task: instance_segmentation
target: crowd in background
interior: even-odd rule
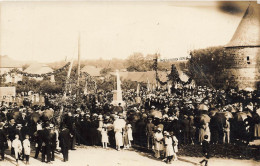
[[[260,125],[259,96],[256,92],[238,91],[233,89],[225,90],[217,90],[206,87],[197,87],[195,88],[180,88],[174,89],[170,92],[165,89],[158,89],[152,92],[141,90],[137,93],[133,90],[124,91],[123,96],[124,103],[120,105],[116,106],[111,105],[111,94],[102,92],[94,94],[83,95],[79,105],[75,96],[71,96],[68,100],[62,102],[62,94],[44,94],[44,105],[33,104],[32,100],[24,100],[22,105],[15,102],[2,102],[0,112],[0,143],[2,159],[6,148],[11,147],[11,151],[17,160],[25,158],[28,162],[30,161],[26,157],[28,150],[24,147],[32,144],[36,151],[35,158],[41,153],[41,158],[42,162],[50,163],[55,160],[54,152],[59,148],[64,156],[64,161],[68,161],[68,150],[76,150],[76,145],[102,146],[103,148],[112,147],[118,150],[130,148],[132,145],[137,146],[144,147],[153,151],[156,158],[163,158],[168,164],[173,159],[177,159],[178,146],[185,144],[202,144],[206,135],[208,141],[212,144],[222,144],[226,143],[243,144],[249,144],[249,142],[260,137]]]

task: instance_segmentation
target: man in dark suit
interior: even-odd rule
[[[71,138],[69,128],[68,130],[67,126],[63,125],[61,131],[59,135],[60,145],[64,160],[64,162],[68,161],[68,154],[70,146],[70,140]]]
[[[4,123],[0,122],[0,151],[1,157],[0,161],[4,160],[4,156],[5,150],[8,146],[7,142],[7,138],[6,134],[3,129],[3,124]]]
[[[54,129],[54,125],[52,124],[50,124],[50,141],[51,155],[51,161],[55,161],[55,157],[54,153],[56,149],[56,144],[57,146],[56,141],[56,137],[57,137],[55,132]]]
[[[15,120],[12,118],[9,122],[9,124],[7,128],[8,134],[8,138],[10,139],[11,143],[15,138],[16,131]],[[11,151],[11,155],[14,155],[14,149],[12,146]]]
[[[46,124],[46,126],[44,130],[43,129],[42,142],[42,162],[45,162],[45,159],[47,155],[47,159],[46,163],[51,163],[51,138],[49,124]]]
[[[184,144],[188,144],[189,132],[189,126],[190,128],[189,124],[189,120],[187,118],[189,117],[186,115],[184,115],[184,119],[182,120],[182,124],[183,138],[183,142]]]

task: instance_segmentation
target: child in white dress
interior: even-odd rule
[[[174,161],[175,161],[179,160],[177,159],[178,145],[178,140],[176,136],[175,137],[174,132],[170,132],[171,138],[172,136],[173,143],[174,155],[173,153]]]
[[[108,125],[104,124],[101,130],[101,140],[103,147],[103,148],[107,148],[108,139],[108,135],[107,126]]]
[[[29,138],[29,135],[27,135],[26,134],[25,139],[23,142],[24,153],[25,155],[26,161],[26,165],[29,164],[29,159],[31,150]]]
[[[171,164],[171,161],[173,157],[174,153],[173,144],[173,140],[169,133],[167,131],[165,134],[164,140],[165,148],[165,152],[166,162],[167,164]]]
[[[17,166],[19,165],[18,162],[20,156],[22,152],[22,144],[20,140],[19,139],[19,135],[17,134],[16,133],[15,138],[12,142],[12,147],[14,148],[16,163],[17,161]]]
[[[133,141],[132,131],[132,127],[131,124],[128,124],[127,127],[127,134],[129,143],[129,147],[131,147],[131,141]]]

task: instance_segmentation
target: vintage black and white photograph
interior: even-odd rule
[[[0,1],[0,166],[45,166],[49,165],[58,166],[162,166],[166,165],[179,166],[260,166],[260,1],[182,1],[178,0],[154,1],[110,1],[106,0],[96,1],[62,1],[56,0],[42,1]]]

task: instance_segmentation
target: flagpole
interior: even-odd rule
[[[78,61],[77,76],[77,101],[79,101],[80,89],[79,84],[80,86],[80,34],[78,37]]]

